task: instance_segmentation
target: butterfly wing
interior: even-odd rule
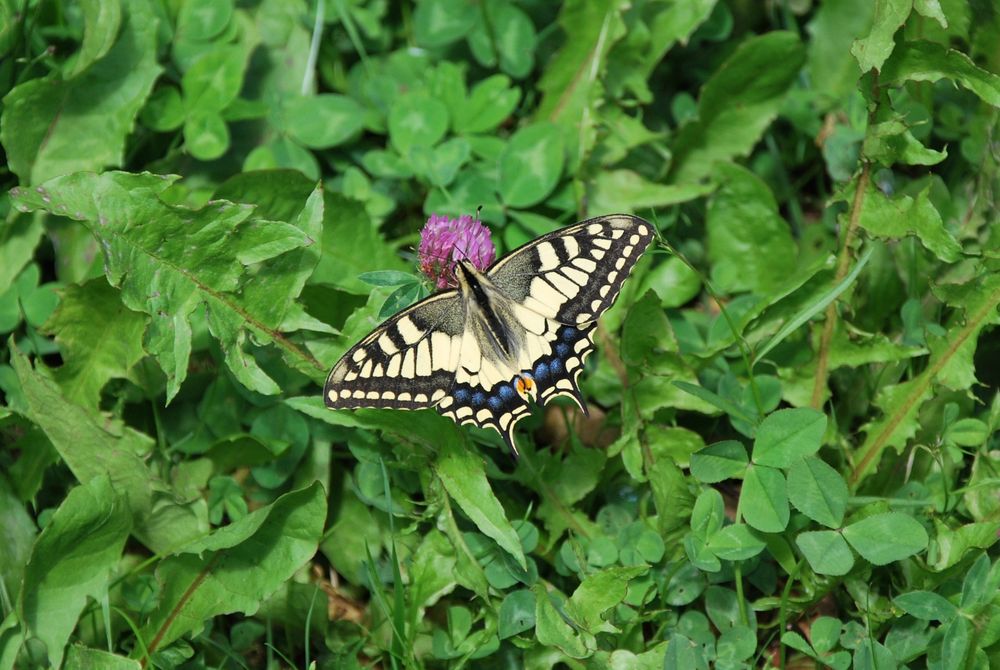
[[[593,218],[567,228],[555,231],[525,244],[493,264],[487,271],[488,278],[514,301],[546,317],[567,325],[584,325],[594,321],[613,304],[631,270],[653,239],[653,225],[637,217],[617,214]]]
[[[454,382],[464,330],[464,316],[461,296],[454,290],[433,295],[390,318],[347,352],[334,367],[327,379],[324,390],[325,404],[331,408],[348,408],[369,407],[403,409],[418,409],[436,405],[446,397]]]

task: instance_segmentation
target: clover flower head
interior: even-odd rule
[[[418,253],[421,272],[435,283],[439,289],[456,287],[455,266],[459,260],[468,260],[479,270],[485,270],[495,259],[495,250],[489,229],[477,219],[469,215],[463,215],[455,219],[434,214],[428,219],[422,230]]]

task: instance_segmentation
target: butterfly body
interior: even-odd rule
[[[586,406],[575,382],[586,357],[592,350],[597,318],[615,301],[623,282],[654,236],[651,224],[628,215],[611,215],[592,219],[543,236],[511,252],[482,272],[464,260],[454,267],[458,288],[439,292],[392,317],[346,353],[330,372],[323,394],[330,408],[382,407],[405,409],[432,407],[461,424],[469,423],[497,430],[515,454],[513,426],[530,411],[531,402],[543,404],[557,395],[569,395],[584,411]]]

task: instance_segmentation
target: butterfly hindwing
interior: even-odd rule
[[[584,324],[594,321],[614,303],[623,283],[637,261],[653,239],[653,228],[641,219],[627,215],[608,215],[587,220],[573,226],[550,233],[526,244],[496,262],[487,272],[487,276],[513,300],[549,318],[570,325]]]
[[[402,409],[417,409],[435,405],[446,397],[454,382],[461,341],[464,333],[462,298],[456,291],[447,291],[432,296],[390,318],[344,355],[329,374],[324,390],[325,405],[332,408],[376,407]]]

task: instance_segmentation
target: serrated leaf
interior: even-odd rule
[[[68,213],[85,224],[103,245],[109,282],[121,289],[122,302],[129,308],[152,316],[143,342],[168,376],[167,399],[174,397],[185,379],[192,345],[190,317],[196,309],[206,308],[210,332],[219,340],[229,368],[238,381],[260,393],[276,394],[280,388],[259,366],[245,345],[251,334],[264,343],[272,342],[320,379],[325,372],[323,366],[277,331],[290,302],[295,299],[294,288],[282,282],[258,285],[259,291],[245,291],[243,284],[249,282],[250,272],[239,259],[245,255],[249,261],[262,262],[261,248],[278,257],[285,250],[311,245],[313,240],[298,226],[279,222],[264,223],[251,219],[252,208],[219,201],[196,211],[165,203],[158,197],[173,181],[150,174],[107,173],[100,175],[81,173],[55,179],[31,191],[20,191],[16,197],[29,208]],[[322,212],[319,192],[311,196],[306,219],[315,227]],[[302,285],[307,272],[290,274],[295,284]]]
[[[925,188],[914,198],[907,196],[901,196],[891,199],[869,182],[864,197],[859,221],[860,225],[873,236],[885,239],[897,239],[910,235],[915,235],[927,249],[946,262],[956,262],[961,256],[961,247],[955,238],[946,228],[941,216],[930,200],[930,188]]]
[[[103,277],[80,285],[72,285],[64,289],[61,302],[45,326],[46,331],[54,335],[61,348],[64,364],[53,373],[54,379],[60,384],[67,399],[94,410],[98,409],[101,390],[110,379],[126,377],[131,367],[145,355],[142,346],[142,336],[146,326],[146,317],[123,306],[118,291],[111,287]]]
[[[867,72],[872,69],[879,70],[892,52],[894,46],[893,37],[909,16],[912,6],[912,0],[874,0],[875,7],[872,25],[868,35],[855,41],[851,48],[851,52],[857,60],[862,72]]]
[[[59,175],[82,170],[98,171],[108,166],[119,166],[123,163],[125,143],[133,123],[162,69],[156,62],[156,21],[148,0],[129,0],[125,5],[125,18],[115,45],[98,61],[79,75],[65,80],[50,78],[29,80],[13,88],[4,99],[4,112],[0,121],[0,138],[6,151],[11,170],[18,175],[22,184],[37,184]]]
[[[934,42],[926,41],[906,42],[896,47],[891,58],[882,69],[880,84],[885,85],[907,81],[923,81],[934,82],[944,78],[950,79],[972,92],[993,107],[1000,107],[1000,77],[996,74],[978,67],[967,55]]]

